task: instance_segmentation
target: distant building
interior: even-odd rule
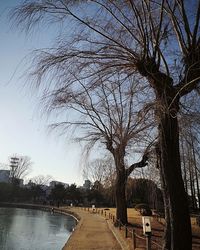
[[[0,170],[0,182],[9,183],[10,181],[10,170]]]
[[[87,190],[89,190],[91,187],[91,181],[89,180],[85,180],[84,185],[83,183],[83,188]]]
[[[50,183],[50,187],[53,188],[57,185],[63,185],[65,188],[69,187],[69,184],[58,181],[51,181]]]

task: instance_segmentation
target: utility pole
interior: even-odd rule
[[[15,175],[15,172],[19,164],[19,158],[17,157],[11,157],[10,160],[10,168],[11,168],[10,172],[10,176],[12,183],[13,183]]]

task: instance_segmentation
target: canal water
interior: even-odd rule
[[[69,216],[60,215],[55,213],[53,214],[44,211],[27,209],[11,208],[0,208],[0,250],[61,250],[65,244],[72,232],[72,231],[76,224],[76,221],[73,217]]]

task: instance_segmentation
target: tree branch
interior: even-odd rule
[[[142,168],[148,165],[148,155],[146,152],[143,156],[142,160],[139,162],[133,164],[127,169],[126,170],[126,177],[127,177],[137,168]]]

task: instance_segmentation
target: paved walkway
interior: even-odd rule
[[[81,218],[75,230],[66,244],[63,249],[64,250],[121,250],[122,248],[119,243],[114,236],[105,218],[97,214],[90,213],[76,208],[70,208],[69,210],[73,212],[78,214]]]

